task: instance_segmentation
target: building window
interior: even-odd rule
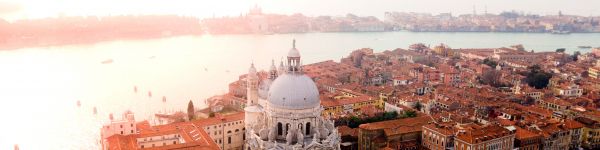
[[[123,128],[123,125],[120,125],[120,128]]]
[[[228,144],[231,144],[231,137],[228,137]]]
[[[307,122],[306,125],[306,131],[305,131],[307,136],[311,134],[310,129],[311,131],[311,126],[310,122]]]
[[[173,144],[176,144],[177,142],[178,141],[173,141]]]
[[[122,136],[124,133],[123,131],[120,132]]]
[[[131,126],[129,127],[133,127],[133,123],[129,125]]]
[[[283,131],[282,132],[283,128],[282,130],[282,124],[280,123],[277,124],[277,128],[278,130],[277,131],[278,135],[282,135]]]

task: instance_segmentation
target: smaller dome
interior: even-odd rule
[[[293,48],[289,50],[287,57],[300,57],[300,53],[299,52],[296,48]]]
[[[298,57],[298,58],[300,57],[300,53],[299,52],[297,48],[296,50],[296,44],[295,44],[296,42],[294,38],[293,42],[292,47],[288,52],[288,56],[287,54],[288,59],[290,57]]]
[[[277,69],[274,63],[274,60],[272,60],[272,63],[270,67],[270,71],[277,71]]]
[[[251,64],[251,68],[250,66],[248,74],[251,75],[256,75],[257,71],[255,67],[254,68],[254,64]]]

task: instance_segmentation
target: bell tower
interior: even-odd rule
[[[246,78],[247,94],[246,92],[247,98],[247,106],[251,106],[259,104],[258,103],[258,78],[256,68],[255,68],[253,63],[252,63]]]

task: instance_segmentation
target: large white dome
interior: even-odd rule
[[[314,108],[320,106],[319,92],[316,85],[312,79],[305,75],[301,74],[293,74],[287,73],[281,75],[273,81],[269,90],[268,102],[270,107],[285,109],[309,109]]]

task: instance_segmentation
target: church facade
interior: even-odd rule
[[[260,150],[264,149],[281,150],[336,150],[340,149],[340,136],[331,120],[320,115],[323,110],[320,104],[319,92],[316,85],[313,80],[304,74],[301,67],[302,63],[299,51],[296,49],[294,40],[293,48],[289,50],[286,63],[281,63],[278,70],[273,61],[270,69],[268,78],[260,83],[257,74],[256,68],[252,64],[246,79],[247,85],[247,104],[245,108],[245,119],[246,137],[245,150]]]

